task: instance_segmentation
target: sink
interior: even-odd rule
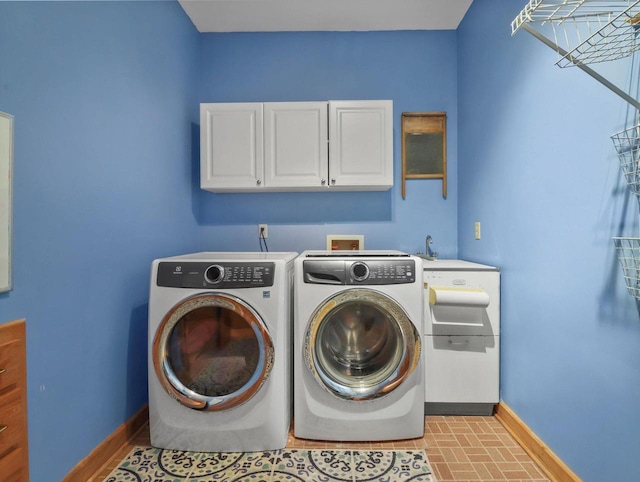
[[[437,256],[427,256],[426,254],[420,253],[416,253],[415,256],[417,256],[425,260],[429,261],[433,261],[437,259]]]

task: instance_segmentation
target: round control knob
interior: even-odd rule
[[[214,284],[219,283],[224,277],[224,267],[217,265],[212,265],[206,269],[205,274],[205,280],[207,283]]]
[[[362,281],[368,278],[369,274],[369,269],[367,265],[361,262],[357,262],[352,265],[350,270],[353,277],[356,281]]]

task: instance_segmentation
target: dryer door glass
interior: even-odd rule
[[[273,346],[265,325],[254,310],[241,300],[230,296],[218,294],[204,294],[185,300],[174,307],[164,318],[154,340],[154,363],[157,374],[167,392],[183,404],[191,408],[215,411],[237,406],[245,402],[255,394],[267,378],[273,362]]]
[[[352,400],[367,400],[386,395],[400,385],[419,363],[421,345],[418,331],[402,308],[388,296],[372,290],[354,289],[342,292],[328,300],[316,310],[308,326],[305,348],[307,366],[318,381],[331,392],[342,398]]]

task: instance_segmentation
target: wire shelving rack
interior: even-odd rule
[[[526,24],[548,24],[552,27],[554,35],[554,43],[564,51],[557,63],[561,68],[581,64],[585,65],[624,58],[640,48],[637,34],[640,27],[640,1],[551,0],[531,0],[512,23],[512,34]]]
[[[630,295],[637,299],[640,299],[640,238],[626,237],[614,237],[613,239],[615,248],[617,252],[618,259],[621,265],[627,289]]]
[[[593,69],[588,65],[628,58],[640,49],[640,0],[612,1],[590,0],[530,0],[511,24],[512,35],[522,28],[557,52],[559,57],[556,63],[561,68],[576,66],[621,97],[640,112],[640,102]],[[628,188],[640,202],[640,122],[634,126],[611,136],[613,141]],[[635,299],[640,300],[640,237],[614,237],[613,242],[622,268],[627,290]]]
[[[530,33],[558,53],[559,59],[555,64],[561,67],[577,66],[635,107],[640,111],[640,102],[588,66],[602,62],[616,60],[628,57],[640,48],[640,0],[616,1],[581,0],[531,0],[513,21],[511,25],[512,35],[521,29]],[[551,38],[545,34],[547,29],[551,29]]]

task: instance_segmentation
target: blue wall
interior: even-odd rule
[[[457,90],[456,35],[454,31],[406,32],[340,32],[203,34],[201,40],[200,101],[207,102],[334,100],[349,99],[391,99],[394,103],[394,134],[395,186],[388,192],[219,194],[200,192],[198,220],[202,227],[202,244],[208,249],[258,249],[257,223],[269,223],[269,248],[273,251],[299,251],[325,248],[327,234],[364,234],[366,249],[399,249],[410,252],[424,251],[425,234],[433,235],[435,248],[442,256],[455,257],[457,250],[456,212],[457,208]],[[401,164],[401,113],[407,111],[446,111],[448,116],[448,147],[449,191],[447,200],[442,198],[441,182],[437,180],[412,180],[407,182],[406,200],[400,196]]]
[[[583,480],[640,481],[640,458],[640,321],[635,301],[626,291],[611,239],[612,235],[638,236],[638,204],[626,190],[610,136],[624,128],[631,111],[626,103],[578,68],[561,69],[554,65],[557,55],[524,30],[511,37],[510,23],[525,3],[511,0],[475,0],[459,30],[459,192],[458,233],[460,257],[501,266],[502,274],[502,398]],[[607,77],[622,86],[628,86],[629,62],[622,62],[614,68],[607,66]],[[482,222],[482,240],[473,239],[473,221]]]
[[[425,234],[432,234],[441,256],[464,258],[501,266],[503,279],[502,398],[584,480],[639,480],[640,323],[637,306],[625,291],[610,240],[616,234],[635,235],[638,229],[637,202],[627,194],[609,136],[624,127],[630,113],[626,104],[581,71],[554,67],[555,54],[524,31],[511,38],[509,24],[525,3],[508,0],[476,0],[458,32],[198,34],[176,2],[0,2],[0,109],[15,115],[14,291],[0,295],[0,322],[27,317],[29,429],[32,480],[58,480],[146,401],[146,326],[149,265],[152,258],[196,250],[258,250],[256,223],[269,223],[270,250],[323,249],[326,234],[365,234],[366,248],[423,251]],[[384,193],[311,193],[213,194],[198,190],[198,102],[393,99],[396,186]],[[439,181],[408,181],[406,201],[400,197],[400,112],[440,110],[448,112],[449,197],[443,201]],[[482,221],[482,240],[473,240],[473,222]],[[613,73],[624,81],[628,65]]]
[[[28,408],[31,481],[57,481],[146,402],[146,336],[149,271],[152,258],[198,249],[198,229],[192,210],[192,123],[197,122],[197,33],[177,2],[0,2],[0,109],[15,116],[14,229],[14,291],[0,295],[0,323],[27,317]]]

